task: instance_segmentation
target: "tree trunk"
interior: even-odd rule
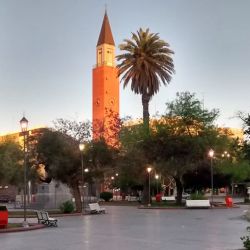
[[[144,183],[143,188],[143,192],[142,203],[146,205],[147,204],[151,203],[151,200],[149,196],[149,178],[148,174],[146,174],[144,180],[145,180]]]
[[[79,212],[79,214],[82,210],[82,205],[80,191],[79,189],[78,182],[72,184],[72,189],[73,195],[75,199],[76,212]]]
[[[143,114],[143,123],[145,127],[147,130],[148,132],[149,130],[149,107],[150,95],[146,93],[144,93],[142,94],[142,98]]]
[[[183,185],[179,177],[174,177],[176,184],[177,194],[176,203],[177,205],[181,205],[182,203],[182,199]]]

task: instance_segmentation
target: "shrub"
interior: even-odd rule
[[[245,249],[250,250],[250,237],[248,236],[244,236],[240,238],[243,242],[243,247],[244,245]]]
[[[193,193],[190,195],[190,199],[193,200],[206,200],[207,199],[204,195],[203,193]]]
[[[0,211],[7,211],[7,207],[5,206],[0,206]]]
[[[103,192],[101,193],[100,194],[100,198],[103,199],[105,199],[103,200],[107,202],[110,201],[113,197],[113,193],[109,192]]]
[[[245,197],[244,199],[244,203],[250,203],[250,201],[248,197]]]
[[[69,200],[61,204],[60,209],[63,213],[72,213],[74,210],[74,205],[72,201]]]

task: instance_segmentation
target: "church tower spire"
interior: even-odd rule
[[[112,33],[111,28],[106,10],[104,16],[102,25],[97,44],[97,66],[107,65],[108,66],[115,66],[115,45]]]
[[[93,113],[92,117],[93,121],[93,139],[104,138],[109,145],[114,146],[118,141],[117,134],[114,130],[115,124],[114,124],[119,116],[119,87],[118,72],[115,63],[115,44],[112,33],[107,13],[105,10],[103,21],[96,48],[96,65],[93,70],[93,101],[92,105]]]
[[[100,46],[102,44],[107,44],[115,46],[115,45],[111,29],[107,13],[107,11],[105,11],[105,15],[104,16],[101,30],[97,44],[97,46]]]

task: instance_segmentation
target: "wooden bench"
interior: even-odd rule
[[[85,210],[88,212],[93,213],[91,214],[96,214],[105,213],[106,211],[106,209],[102,207],[99,207],[101,206],[97,203],[90,203],[89,205],[89,209]]]
[[[186,200],[186,207],[189,208],[209,208],[211,207],[210,202],[209,200]]]
[[[52,226],[57,227],[57,219],[56,219],[49,217],[49,216],[48,212],[44,211],[36,211],[36,213],[38,221],[39,224],[43,224],[49,226],[49,227]]]

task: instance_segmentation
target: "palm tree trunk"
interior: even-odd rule
[[[149,131],[149,107],[150,95],[148,93],[144,93],[142,94],[142,98],[143,114],[143,123],[148,133]]]

